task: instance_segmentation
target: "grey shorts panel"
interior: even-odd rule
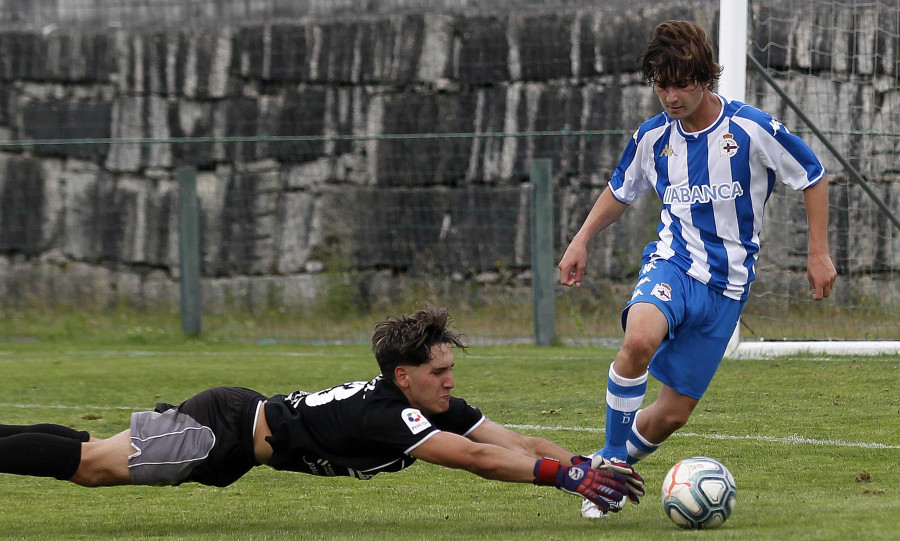
[[[132,483],[138,485],[173,485],[184,481],[194,468],[206,459],[215,444],[215,435],[210,428],[202,425],[187,414],[179,413],[177,409],[170,409],[162,413],[154,412],[139,412],[131,415],[131,442],[134,452],[129,458],[128,465]]]

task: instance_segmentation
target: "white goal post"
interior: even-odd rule
[[[746,69],[747,39],[733,39],[733,36],[748,36],[747,0],[720,0],[719,23],[719,64],[724,68],[719,82],[718,91],[726,98],[744,102],[746,98]],[[735,328],[726,351],[726,356],[734,356],[740,343],[740,321]]]
[[[747,62],[750,31],[748,24],[748,0],[720,0],[718,44],[718,60],[723,69],[717,90],[727,98],[746,102],[747,80]],[[804,341],[753,341],[741,340],[740,323],[736,327],[725,356],[731,358],[761,358],[786,355],[808,354],[817,355],[863,355],[900,354],[900,341],[880,340],[826,340]],[[736,39],[737,36],[746,36],[746,39]]]

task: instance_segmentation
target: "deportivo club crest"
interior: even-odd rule
[[[720,156],[727,157],[729,158],[735,156],[739,149],[739,145],[734,141],[734,136],[730,133],[724,134],[719,142],[720,150]]]
[[[659,299],[663,301],[668,302],[672,300],[672,289],[668,284],[664,283],[657,283],[653,288],[651,294]]]

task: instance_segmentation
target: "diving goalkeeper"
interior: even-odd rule
[[[488,479],[552,486],[585,498],[603,508],[626,497],[637,503],[644,492],[642,478],[627,464],[579,456],[546,439],[519,434],[487,419],[479,410],[462,399],[451,396],[455,348],[465,349],[458,335],[450,330],[447,310],[430,306],[406,316],[378,322],[371,343],[382,374],[369,381],[351,382],[314,393],[300,391],[268,397],[247,388],[219,387],[205,390],[176,406],[160,402],[153,411],[132,413],[130,428],[106,439],[91,438],[88,433],[60,425],[44,424],[25,426],[0,425],[0,473],[52,477],[90,487],[120,485],[176,485],[187,482],[225,487],[256,466],[267,465],[275,469],[325,476],[347,476],[366,480],[379,473],[400,471],[419,459],[446,467],[462,469]]]

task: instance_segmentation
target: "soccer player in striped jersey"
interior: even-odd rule
[[[665,21],[656,27],[641,59],[643,80],[653,86],[664,111],[643,123],[632,136],[614,173],[559,263],[562,285],[579,286],[585,273],[588,241],[622,216],[630,204],[652,190],[663,202],[657,236],[643,251],[640,277],[622,314],[624,342],[607,374],[605,444],[597,455],[634,464],[651,453],[686,422],[714,376],[747,299],[760,244],[765,204],[777,181],[803,193],[808,223],[808,277],[814,300],[828,298],[837,275],[828,248],[828,192],[824,168],[809,146],[772,116],[746,104],[726,99],[712,90],[722,70],[714,61],[711,42],[701,26],[689,21]],[[649,372],[662,384],[655,402],[642,409]],[[596,506],[585,500],[581,514],[591,519],[607,515]],[[613,501],[611,511],[622,507]]]

